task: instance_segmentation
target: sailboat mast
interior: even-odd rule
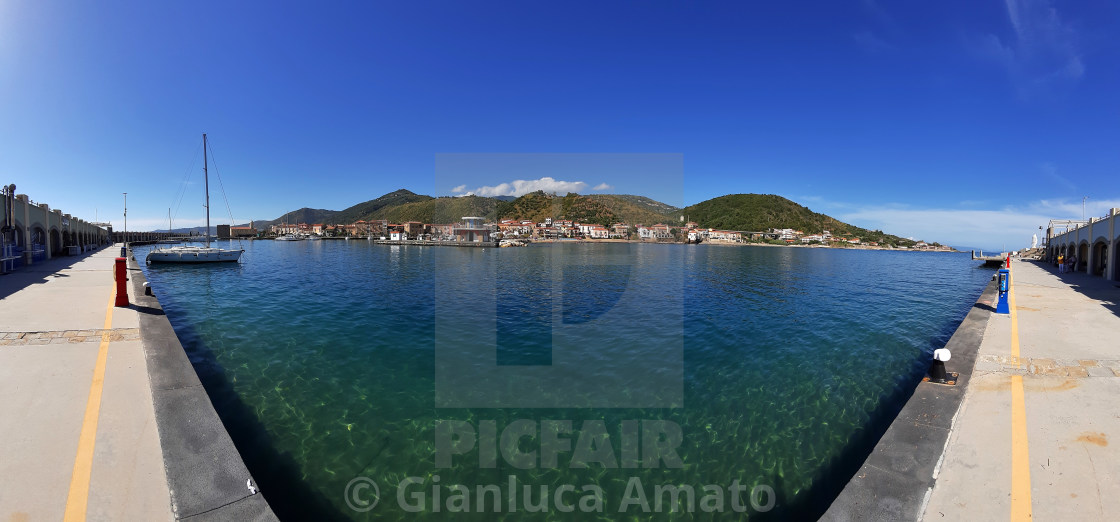
[[[208,181],[207,141],[207,137],[205,133],[203,135],[204,157],[204,173],[206,196],[205,204],[206,210],[206,218],[205,241],[206,247],[209,248],[210,244],[209,234],[210,228],[209,200]]]

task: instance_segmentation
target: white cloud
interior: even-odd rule
[[[604,182],[599,184],[592,188],[596,191],[601,191],[613,189],[614,187]]]
[[[544,177],[534,180],[517,180],[492,186],[483,186],[465,193],[465,185],[457,187],[452,191],[464,195],[475,195],[487,197],[500,196],[519,196],[540,190],[549,193],[564,194],[568,192],[580,192],[587,188],[588,184],[581,181],[567,181],[557,180],[551,177]]]
[[[1059,174],[1057,166],[1049,161],[1040,165],[1040,170],[1043,174],[1045,176],[1058,184],[1068,192],[1076,192],[1077,187],[1073,182]]]
[[[1082,213],[1081,201],[1063,200],[1041,200],[1023,206],[989,210],[963,209],[924,209],[901,206],[888,206],[866,207],[839,212],[833,215],[840,220],[865,228],[882,230],[887,233],[960,246],[1021,248],[1029,245],[1032,234],[1037,234],[1039,225],[1045,227],[1050,220],[1081,219]],[[1085,217],[1101,217],[1107,214],[1110,208],[1120,207],[1120,200],[1115,199],[1095,201],[1091,199],[1086,202]]]
[[[1091,198],[1083,202],[1079,199],[1075,200],[1069,199],[1041,200],[1031,205],[1030,209],[1044,213],[1049,214],[1051,219],[1079,219],[1093,217],[1099,218],[1106,216],[1111,208],[1120,208],[1120,199],[1109,199],[1095,200]]]
[[[960,246],[1019,248],[1029,243],[1031,234],[1037,232],[1038,227],[1046,224],[1050,218],[1044,215],[1008,210],[912,209],[908,208],[881,207],[864,209],[837,215],[837,219],[865,228],[882,230],[887,233]]]
[[[980,56],[1000,64],[1013,80],[1021,96],[1028,96],[1036,92],[1048,89],[1058,84],[1077,81],[1084,75],[1085,68],[1077,42],[1076,33],[1072,25],[1062,20],[1056,8],[1047,0],[1005,0],[1009,20],[1014,32],[1009,38],[1001,38],[995,34],[985,34],[979,41],[972,44]]]
[[[466,185],[464,184],[465,185],[460,185],[455,187],[451,189],[451,192],[456,194],[465,192],[466,190]]]

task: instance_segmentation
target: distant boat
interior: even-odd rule
[[[316,241],[320,240],[322,238],[318,235],[313,234],[306,237],[307,240]]]
[[[301,241],[307,238],[302,235],[290,232],[277,236],[274,240],[281,241]],[[288,213],[284,213],[284,223],[283,225],[284,229],[288,229],[288,224],[287,217]]]
[[[244,250],[224,249],[210,246],[210,224],[208,178],[207,139],[206,134],[203,134],[204,170],[206,197],[206,222],[205,247],[189,246],[177,246],[155,249],[149,252],[146,257],[146,263],[202,263],[225,262],[237,262]]]
[[[176,239],[170,239],[170,237],[173,233],[172,223],[171,218],[171,210],[169,207],[169,222],[168,239],[163,239],[158,241],[159,244],[177,244],[181,242],[180,240]]]

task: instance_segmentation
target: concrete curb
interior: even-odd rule
[[[256,485],[211,402],[157,298],[144,295],[145,276],[130,252],[129,258],[130,276],[135,297],[131,306],[139,311],[140,334],[145,356],[166,475],[170,491],[172,511],[177,520],[201,521],[210,520],[250,520],[271,521],[278,520],[261,493],[252,494],[246,482]]]
[[[838,521],[866,520],[879,521],[918,520],[935,480],[948,439],[968,385],[987,323],[994,309],[996,286],[994,281],[988,285],[945,346],[952,352],[952,362],[946,364],[948,371],[960,373],[956,387],[921,382],[858,471],[820,519]]]

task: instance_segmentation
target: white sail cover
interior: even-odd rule
[[[210,247],[178,246],[174,247],[152,250],[147,254],[146,261],[150,263],[159,262],[184,263],[237,262],[244,250],[223,249]]]

